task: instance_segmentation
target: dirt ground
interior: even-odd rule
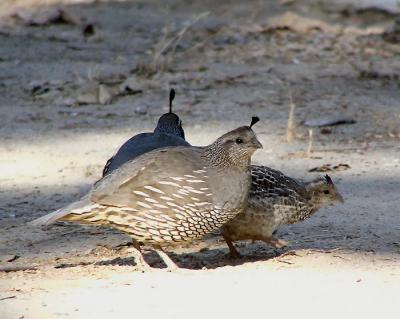
[[[400,35],[395,13],[377,9],[352,7],[340,2],[333,5],[326,1],[103,1],[83,3],[79,1],[46,1],[23,0],[17,1],[5,0],[0,6],[0,268],[0,319],[63,318],[117,318],[137,316],[145,318],[265,317],[269,315],[311,317],[394,317],[400,301],[400,218],[399,214],[400,146]],[[167,111],[169,87],[176,88],[175,111],[181,116],[188,140],[195,145],[205,145],[225,131],[247,123],[253,114],[262,119],[255,129],[265,148],[255,155],[254,162],[273,167],[300,178],[312,179],[326,167],[345,199],[345,204],[324,208],[306,222],[280,228],[277,236],[290,242],[289,246],[278,250],[259,243],[243,242],[236,244],[245,258],[232,261],[221,238],[212,238],[189,248],[175,251],[171,257],[186,270],[170,274],[160,269],[145,274],[137,272],[127,245],[128,237],[114,230],[62,223],[48,229],[32,228],[27,222],[79,198],[99,178],[104,163],[126,139],[139,132],[152,130],[159,115]],[[312,145],[309,153],[309,122],[335,117],[350,119],[356,123],[312,129]],[[294,105],[295,138],[288,144],[285,137],[291,99]],[[145,258],[156,268],[164,267],[156,255],[150,251]]]

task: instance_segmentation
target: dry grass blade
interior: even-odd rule
[[[307,154],[307,157],[310,157],[312,152],[313,142],[313,130],[311,129],[309,129],[309,142],[306,154]]]
[[[209,15],[209,12],[203,12],[192,19],[186,22],[184,27],[176,34],[167,40],[168,36],[167,35],[168,31],[165,32],[160,42],[156,47],[160,49],[156,49],[153,55],[153,57],[150,63],[141,63],[138,68],[139,73],[146,76],[151,76],[165,70],[169,67],[173,61],[174,56],[177,46],[185,34],[195,23]],[[165,59],[161,59],[162,57],[168,49],[171,49],[168,55]]]
[[[291,142],[292,142],[295,137],[295,131],[294,116],[295,104],[293,103],[292,92],[290,92],[289,96],[290,102],[289,107],[290,105],[289,112],[288,121],[287,125],[286,134],[286,142],[290,143]]]
[[[209,12],[203,12],[192,19],[191,21],[187,22],[186,26],[178,32],[175,36],[162,46],[161,50],[154,55],[154,65],[157,65],[160,57],[167,49],[173,45],[173,50],[172,48],[171,55],[173,56],[175,52],[177,45],[180,41],[185,33],[189,30],[189,28],[199,21],[201,19],[209,15]]]

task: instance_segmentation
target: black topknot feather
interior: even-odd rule
[[[325,175],[325,180],[326,178],[327,183],[333,185],[333,182],[330,176],[329,175]]]
[[[250,128],[260,120],[259,117],[255,116],[253,116],[251,122],[250,127],[249,125]]]
[[[172,113],[172,101],[174,100],[175,96],[175,91],[173,88],[170,90],[169,101],[169,113]]]

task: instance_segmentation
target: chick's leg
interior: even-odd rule
[[[242,257],[240,253],[238,252],[229,236],[223,233],[222,235],[225,241],[228,246],[230,253],[231,258],[237,259],[235,258],[240,258]]]
[[[276,248],[280,248],[284,247],[288,245],[288,242],[286,241],[273,236],[268,236],[270,237],[262,237],[258,240],[260,240],[266,243],[271,245]]]

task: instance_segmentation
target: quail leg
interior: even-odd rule
[[[167,266],[166,270],[170,272],[180,269],[178,265],[163,251],[161,247],[157,246],[159,247],[154,247],[154,249],[159,255],[163,261]]]
[[[277,238],[273,236],[268,236],[270,237],[261,237],[260,240],[266,243],[271,245],[276,248],[280,248],[284,247],[288,245],[288,242],[284,240]]]
[[[139,271],[144,272],[151,270],[152,270],[151,266],[145,261],[142,253],[141,248],[139,244],[136,240],[133,240],[133,247],[130,249],[134,257],[135,262],[139,270]]]
[[[232,241],[227,235],[223,234],[222,235],[225,241],[228,246],[230,253],[231,258],[238,259],[236,258],[241,258],[242,256],[237,250],[234,245]]]

